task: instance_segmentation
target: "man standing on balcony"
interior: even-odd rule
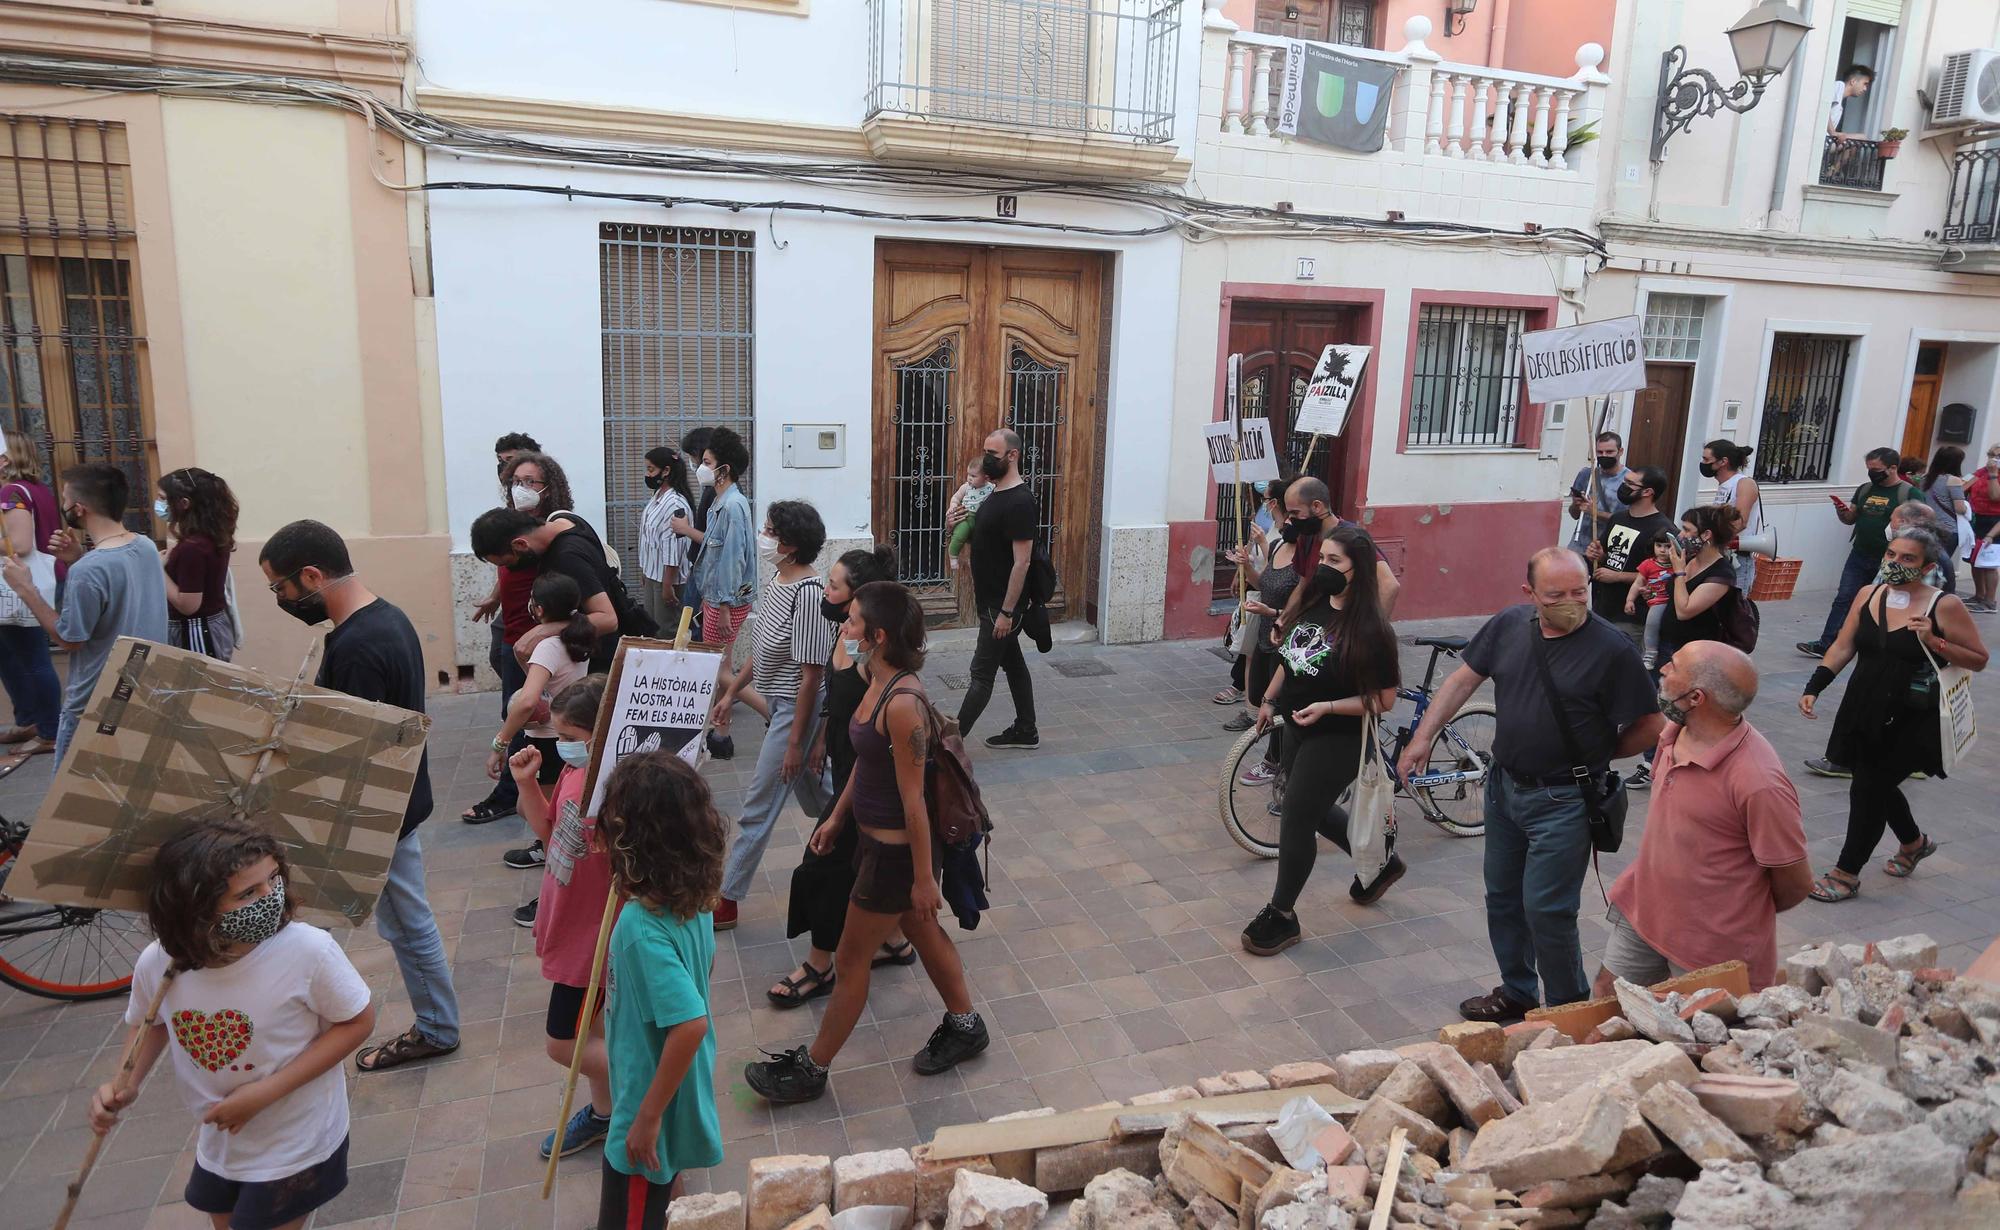
[[[1834,85],[1831,99],[1827,132],[1831,138],[1843,141],[1866,140],[1865,134],[1842,132],[1840,126],[1844,118],[1847,100],[1865,95],[1870,88],[1875,75],[1874,70],[1864,65],[1851,64],[1841,71],[1839,80]]]

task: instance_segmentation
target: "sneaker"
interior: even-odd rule
[[[1254,723],[1254,719],[1248,714],[1240,711],[1223,723],[1221,728],[1226,732],[1238,733],[1248,730]]]
[[[511,868],[520,869],[532,869],[544,866],[546,861],[544,842],[538,839],[528,847],[508,850],[503,855],[503,864]]]
[[[1637,790],[1643,790],[1648,789],[1652,781],[1653,775],[1652,767],[1642,761],[1632,772],[1625,776],[1624,783],[1628,789]]]
[[[1298,943],[1302,934],[1295,915],[1285,915],[1274,906],[1267,904],[1241,934],[1242,947],[1250,954],[1262,956],[1273,956]]]
[[[1805,767],[1813,774],[1826,777],[1847,779],[1852,777],[1851,769],[1837,764],[1826,758],[1813,758],[1805,761]]]
[[[1795,647],[1799,653],[1810,658],[1818,659],[1824,657],[1828,647],[1819,641],[1803,641],[1797,643]]]
[[[539,898],[537,897],[518,907],[513,912],[513,918],[517,926],[525,928],[532,928],[535,924],[538,911]]]
[[[976,1017],[973,1029],[964,1030],[952,1025],[948,1014],[933,1032],[925,1046],[914,1058],[913,1069],[920,1075],[938,1075],[985,1051],[991,1041],[983,1020]]]
[[[599,1117],[591,1107],[586,1105],[573,1114],[563,1129],[560,1156],[567,1157],[603,1140],[607,1134],[610,1123],[609,1117]],[[546,1160],[556,1148],[556,1134],[551,1131],[541,1144],[540,1155]]]
[[[1388,862],[1372,883],[1364,887],[1357,877],[1350,886],[1350,898],[1358,904],[1371,905],[1380,900],[1387,890],[1406,874],[1407,866],[1399,856],[1391,853]]]
[[[1023,728],[1016,724],[1010,726],[998,734],[988,737],[984,742],[987,747],[997,750],[1032,750],[1038,748],[1040,744],[1038,732],[1033,728]]]
[[[1283,792],[1281,788],[1276,793],[1275,797],[1266,805],[1267,814],[1273,817],[1282,817],[1283,811]]]
[[[1262,786],[1273,782],[1277,775],[1276,767],[1267,761],[1259,760],[1241,774],[1238,779],[1240,784],[1250,787]]]
[[[718,932],[732,930],[738,925],[738,903],[722,898],[718,902],[713,914],[713,929]]]
[[[767,1061],[748,1063],[744,1070],[745,1082],[757,1093],[769,1102],[781,1104],[801,1103],[815,1100],[825,1093],[829,1072],[811,1061],[807,1047],[802,1045],[789,1051],[778,1053],[764,1052],[771,1057]]]
[[[1507,994],[1504,988],[1496,988],[1491,994],[1473,997],[1462,1002],[1458,1009],[1466,1020],[1509,1024],[1521,1021],[1527,1012],[1538,1006],[1532,1003],[1524,1004],[1520,1003]]]

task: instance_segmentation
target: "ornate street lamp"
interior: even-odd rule
[[[1688,128],[1696,117],[1709,116],[1724,108],[1740,113],[1750,111],[1760,100],[1766,88],[1790,63],[1812,26],[1797,10],[1781,0],[1764,0],[1727,31],[1742,79],[1725,90],[1713,73],[1687,66],[1687,49],[1679,44],[1663,55],[1660,90],[1651,155],[1654,164],[1663,161],[1665,145],[1672,135]]]
[[[1447,37],[1463,34],[1469,15],[1476,10],[1477,0],[1446,0],[1444,32]]]

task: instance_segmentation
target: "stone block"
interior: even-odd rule
[[[1434,1123],[1442,1121],[1449,1107],[1444,1094],[1418,1064],[1405,1058],[1377,1088],[1374,1095],[1404,1106]]]
[[[915,1164],[908,1150],[892,1149],[851,1154],[840,1158],[833,1163],[834,1194],[833,1207],[838,1210],[867,1205],[877,1205],[914,1208]]]
[[[1821,1100],[1831,1114],[1843,1125],[1862,1133],[1892,1132],[1923,1121],[1923,1113],[1913,1101],[1898,1092],[1843,1068],[1835,1071],[1821,1094]]]
[[[945,1230],[1033,1230],[1048,1211],[1048,1197],[1038,1189],[1012,1180],[961,1169],[955,1177],[947,1203]]]
[[[987,1156],[942,1160],[932,1159],[930,1144],[916,1146],[911,1152],[914,1165],[915,1218],[941,1223],[946,1214],[949,1194],[958,1172],[963,1169],[986,1175],[996,1174],[995,1162]]]
[[[1723,1122],[1702,1108],[1698,1100],[1682,1085],[1663,1081],[1647,1090],[1639,1099],[1639,1109],[1648,1122],[1698,1165],[1719,1161],[1756,1161],[1756,1153]]]
[[[822,1204],[790,1223],[784,1230],[833,1230],[833,1213],[827,1205]]]
[[[1159,1175],[1161,1169],[1158,1142],[1153,1136],[1138,1136],[1122,1140],[1102,1140],[1036,1150],[1034,1162],[1034,1186],[1049,1194],[1081,1191],[1099,1175],[1122,1170],[1150,1179]]]
[[[1575,1045],[1575,1041],[1566,1033],[1558,1028],[1553,1028],[1536,1035],[1525,1049],[1530,1050],[1550,1049]]]
[[[1666,1081],[1688,1086],[1699,1079],[1699,1072],[1681,1048],[1669,1043],[1659,1043],[1633,1055],[1604,1077],[1630,1087],[1635,1095],[1641,1095],[1655,1085]]]
[[[1486,1063],[1497,1065],[1505,1058],[1506,1035],[1502,1026],[1491,1022],[1461,1022],[1448,1025],[1440,1029],[1437,1038],[1438,1042],[1455,1050],[1470,1065]]]
[[[1874,946],[1882,962],[1894,969],[1914,971],[1932,968],[1937,965],[1938,947],[1937,942],[1927,935],[1920,933],[1877,942]]]
[[[1469,1148],[1475,1136],[1472,1130],[1460,1127],[1451,1130],[1448,1135],[1447,1163],[1454,1171],[1462,1171],[1465,1151]]]
[[[1171,1102],[1192,1100],[1202,1096],[1199,1090],[1193,1086],[1185,1085],[1139,1095],[1131,1099],[1129,1104],[1133,1106],[1159,1105]]]
[[[1824,1230],[1828,1225],[1826,1218],[1802,1208],[1793,1194],[1767,1181],[1755,1163],[1720,1163],[1704,1168],[1697,1179],[1685,1185],[1672,1207],[1673,1224],[1694,1227],[1725,1227],[1749,1230]]]
[[[1070,1207],[1070,1230],[1178,1230],[1179,1224],[1174,1211],[1161,1197],[1153,1183],[1130,1171],[1112,1170],[1090,1180],[1079,1199]]]
[[[1199,1230],[1236,1230],[1240,1223],[1238,1217],[1219,1201],[1205,1192],[1198,1192],[1187,1202],[1186,1215]]]
[[[1456,1109],[1466,1125],[1476,1128],[1505,1113],[1496,1097],[1458,1050],[1444,1044],[1427,1044],[1417,1050],[1412,1059],[1445,1095]]]
[[[1686,1020],[1698,1043],[1711,1046],[1720,1045],[1728,1041],[1728,1027],[1722,1018],[1712,1013],[1703,1011],[1695,1013]]]
[[[1694,1082],[1689,1088],[1703,1107],[1741,1136],[1750,1137],[1770,1136],[1779,1131],[1795,1131],[1803,1127],[1804,1095],[1797,1082],[1789,1079],[1759,1076],[1709,1074]]]
[[[745,1213],[742,1195],[736,1192],[691,1194],[675,1200],[669,1205],[666,1230],[745,1230]]]
[[[1647,989],[1616,978],[1614,988],[1623,1016],[1641,1036],[1657,1042],[1695,1042],[1696,1038],[1691,1028]]]
[[[1770,1167],[1770,1179],[1803,1200],[1850,1205],[1855,1210],[1897,1214],[1896,1225],[1925,1226],[1925,1210],[1936,1207],[1938,1197],[1949,1199],[1965,1173],[1965,1154],[1940,1140],[1927,1126],[1917,1125],[1892,1133],[1858,1137],[1846,1142],[1804,1149]]]
[[[1540,1037],[1547,1033],[1558,1032],[1552,1023],[1545,1021],[1524,1021],[1503,1027],[1504,1050],[1502,1060],[1495,1065],[1503,1074],[1511,1074],[1513,1063],[1516,1057]]]
[[[1298,1170],[1280,1166],[1254,1193],[1247,1185],[1244,1189],[1241,1225],[1256,1227],[1274,1210],[1299,1202],[1301,1189],[1312,1183],[1312,1176]]]
[[[1271,1082],[1261,1073],[1250,1069],[1201,1078],[1195,1084],[1202,1097],[1212,1097],[1235,1093],[1252,1092],[1271,1088]]]
[[[1316,1062],[1296,1062],[1277,1065],[1266,1073],[1271,1088],[1281,1089],[1320,1084],[1337,1084],[1335,1070],[1327,1064]]]
[[[1350,1130],[1353,1140],[1366,1151],[1386,1146],[1395,1128],[1400,1127],[1407,1129],[1410,1148],[1434,1157],[1441,1155],[1447,1143],[1446,1135],[1433,1121],[1379,1093],[1372,1097],[1353,1121]]]
[[[1817,945],[1807,946],[1785,958],[1784,965],[1787,981],[1809,995],[1816,995],[1827,986],[1850,975],[1854,962],[1836,943],[1828,942]]]
[[[1808,1049],[1826,1051],[1846,1061],[1866,1064],[1892,1071],[1898,1066],[1899,1042],[1897,1037],[1855,1020],[1814,1014],[1798,1017],[1793,1026],[1793,1035],[1799,1045]]]
[[[1538,1184],[1518,1194],[1520,1203],[1524,1208],[1570,1208],[1593,1209],[1605,1199],[1615,1199],[1633,1189],[1637,1176],[1627,1173],[1589,1176],[1573,1179],[1555,1180]]]
[[[1348,1051],[1335,1058],[1331,1065],[1334,1071],[1333,1082],[1351,1097],[1365,1099],[1373,1095],[1386,1078],[1403,1062],[1403,1058],[1392,1051],[1380,1049]]]
[[[833,1187],[832,1160],[824,1155],[781,1155],[754,1159],[749,1162],[747,1177],[747,1230],[782,1230],[817,1206],[831,1203]]]
[[[1630,1061],[1652,1050],[1653,1044],[1634,1039],[1627,1041],[1523,1051],[1515,1060],[1513,1074],[1514,1085],[1524,1104],[1555,1101],[1613,1071]]]
[[[1475,1071],[1498,1103],[1503,1113],[1510,1114],[1520,1109],[1521,1103],[1491,1063],[1481,1063],[1475,1066]]]
[[[1598,1173],[1617,1149],[1627,1109],[1611,1093],[1596,1089],[1580,1089],[1566,1098],[1525,1105],[1521,1112],[1484,1124],[1465,1155],[1464,1168],[1470,1172],[1485,1172],[1500,1186],[1518,1191],[1541,1182],[1582,1177]]]

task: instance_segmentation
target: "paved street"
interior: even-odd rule
[[[774,1012],[762,993],[805,949],[783,938],[783,892],[809,827],[796,808],[787,815],[739,928],[720,943],[714,989],[725,1164],[693,1178],[696,1188],[740,1186],[748,1158],[776,1152],[835,1153],[919,1143],[939,1126],[1042,1105],[1067,1108],[1139,1094],[1220,1071],[1325,1056],[1352,1047],[1413,1040],[1456,1018],[1457,1001],[1494,984],[1481,898],[1479,841],[1445,837],[1403,803],[1401,847],[1413,871],[1376,909],[1347,902],[1348,864],[1329,846],[1299,908],[1308,940],[1273,960],[1244,955],[1236,934],[1266,898],[1275,868],[1233,846],[1216,817],[1216,767],[1230,741],[1210,700],[1227,669],[1207,642],[1122,648],[1064,647],[1034,662],[1045,744],[1039,753],[981,757],[978,774],[999,823],[992,910],[973,934],[954,932],[995,1041],[988,1054],[943,1077],[914,1077],[908,1065],[942,1010],[918,969],[878,970],[868,1014],[836,1066],[829,1098],[772,1111],[739,1078],[744,1061],[810,1037],[818,1011]],[[451,1060],[352,1080],[352,1186],[312,1224],[388,1230],[592,1225],[600,1164],[595,1149],[564,1162],[552,1208],[540,1204],[537,1144],[554,1119],[558,1071],[541,1053],[545,992],[527,933],[508,917],[540,877],[502,867],[499,852],[524,841],[519,820],[467,828],[454,817],[485,790],[482,751],[496,723],[493,695],[438,700],[431,755],[441,808],[424,830],[432,898],[454,958],[466,1038]],[[46,1226],[86,1145],[86,1091],[116,1065],[121,1001],[64,1006],[8,991],[0,1001],[0,1193],[7,1226]],[[1906,883],[1869,870],[1859,899],[1832,907],[1809,902],[1781,920],[1780,947],[1815,939],[1857,940],[1922,930],[1941,942],[1943,964],[1962,967],[2000,928],[2000,847],[1990,797],[2000,778],[2000,740],[1986,739],[1973,772],[1910,787],[1920,821],[1944,848]],[[158,1076],[108,1144],[74,1225],[93,1229],[206,1227],[178,1200],[190,1166],[191,1116]],[[1764,696],[1750,714],[1792,764],[1819,752],[1826,724],[1808,725],[1792,704],[1812,665],[1790,647],[1824,613],[1823,595],[1765,607]],[[1846,783],[1798,774],[1815,866],[1831,863],[1845,825]],[[379,993],[384,1032],[408,1024],[407,1004],[388,952],[370,928],[346,937],[356,963]],[[47,785],[46,760],[0,784],[0,810],[28,815]],[[948,707],[962,680],[969,646],[940,648],[927,675]],[[737,760],[712,767],[729,812],[754,754],[752,717]],[[1602,905],[1590,883],[1582,921],[1587,945],[1602,945]],[[1989,672],[1978,696],[1987,713],[2000,713],[2000,683]],[[1400,628],[1401,633],[1468,631],[1469,620]],[[1006,724],[1004,684],[981,734]],[[1988,638],[2000,641],[2000,621],[1982,619]],[[1606,883],[1626,860],[1604,860]]]

